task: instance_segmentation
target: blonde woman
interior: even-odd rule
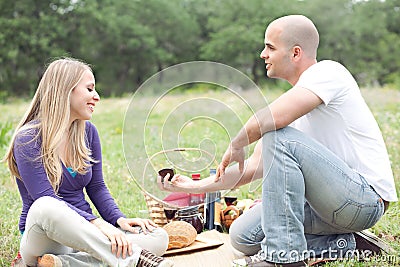
[[[100,98],[95,89],[95,79],[91,69],[88,65],[76,59],[65,58],[56,60],[49,64],[41,80],[30,106],[17,128],[5,158],[11,173],[15,177],[23,203],[19,226],[22,236],[20,246],[20,253],[25,264],[31,266],[172,266],[172,262],[160,257],[166,250],[168,243],[168,236],[164,230],[158,227],[150,220],[138,218],[126,218],[116,204],[104,182],[102,172],[102,161],[100,141],[96,127],[89,121]],[[95,217],[85,197],[83,188],[98,211],[102,218]]]

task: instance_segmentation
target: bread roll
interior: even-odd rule
[[[178,248],[182,248],[191,245],[195,240],[197,236],[197,232],[195,228],[189,223],[184,221],[172,221],[164,226],[163,228],[165,229],[169,236],[169,240],[168,249]]]

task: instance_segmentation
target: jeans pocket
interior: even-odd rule
[[[339,227],[342,228],[353,231],[360,231],[371,227],[378,221],[381,216],[382,210],[379,206],[379,201],[376,202],[376,204],[368,205],[362,204],[349,200],[347,202],[334,212],[333,219],[333,223]]]

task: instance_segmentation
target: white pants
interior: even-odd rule
[[[21,239],[20,248],[21,255],[25,263],[29,266],[36,266],[38,257],[44,254],[54,254],[58,256],[65,266],[136,266],[142,248],[147,250],[159,256],[164,254],[168,245],[168,234],[161,228],[157,228],[152,232],[146,235],[142,233],[136,234],[125,232],[133,244],[133,255],[122,259],[122,257],[118,258],[111,251],[111,244],[108,238],[94,225],[82,217],[62,201],[49,197],[41,197],[33,203],[28,213],[26,222],[25,231]]]

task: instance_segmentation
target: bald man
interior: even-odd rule
[[[287,80],[293,87],[269,105],[250,118],[229,145],[218,168],[216,177],[207,178],[196,184],[186,177],[177,174],[172,180],[172,184],[164,185],[165,189],[170,191],[205,192],[231,188],[245,184],[262,177],[262,204],[256,206],[243,214],[231,225],[230,234],[233,247],[251,257],[234,261],[237,266],[306,266],[307,259],[316,257],[333,259],[356,256],[355,249],[363,249],[364,253],[378,253],[383,248],[383,244],[361,231],[372,227],[381,218],[390,201],[397,201],[395,186],[387,151],[379,127],[362,97],[357,83],[345,67],[336,62],[328,60],[317,62],[316,58],[319,41],[318,31],[311,20],[301,15],[292,15],[279,18],[269,24],[265,32],[265,47],[260,56],[265,62],[268,77]],[[245,161],[244,147],[259,140],[252,155]],[[238,164],[227,167],[232,161]]]

